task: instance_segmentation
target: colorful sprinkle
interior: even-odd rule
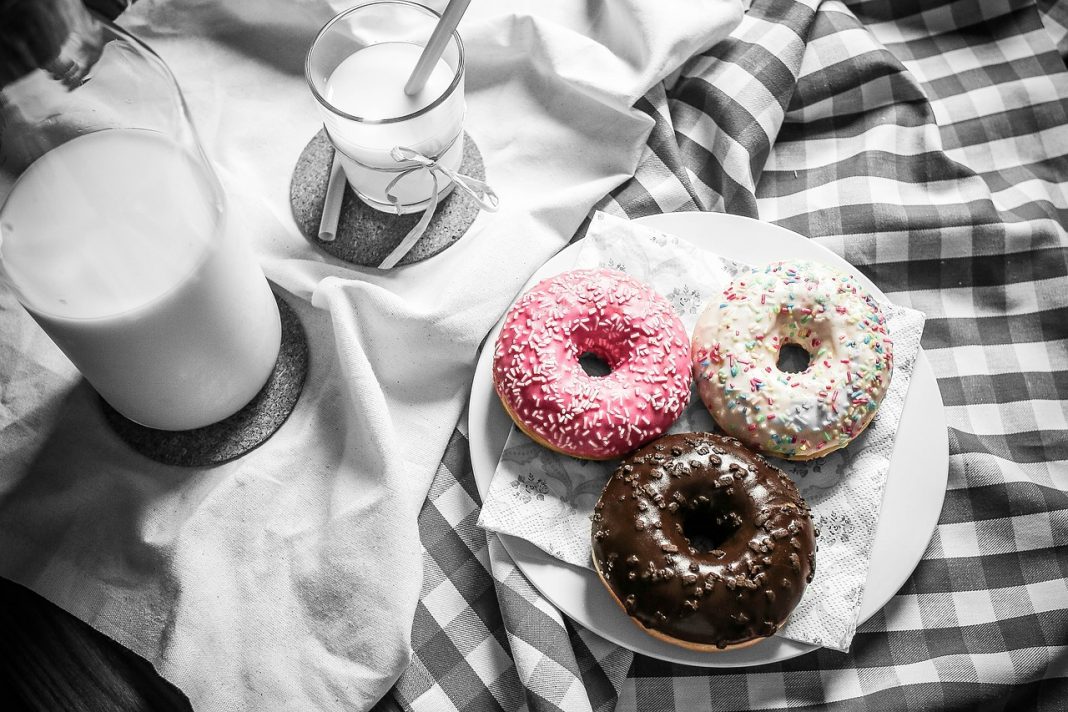
[[[852,439],[867,426],[889,384],[888,373],[892,365],[892,342],[886,328],[886,319],[876,302],[853,277],[814,263],[786,264],[774,263],[752,271],[728,286],[723,295],[729,302],[722,312],[705,312],[694,331],[696,342],[715,342],[729,366],[715,375],[699,368],[698,385],[701,396],[721,427],[753,447],[785,457],[829,452]],[[809,367],[800,373],[783,373],[777,369],[780,347],[788,342],[809,348]],[[727,408],[724,393],[738,393]],[[758,298],[767,310],[754,310],[751,306]],[[840,394],[844,392],[847,409],[838,404]],[[767,374],[766,378],[753,377],[753,373]]]

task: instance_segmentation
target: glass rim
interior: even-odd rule
[[[332,18],[319,30],[306,55],[304,70],[306,83],[317,101],[332,114],[350,120],[365,124],[378,125],[395,123],[418,117],[430,111],[444,103],[446,99],[454,93],[465,73],[466,67],[464,47],[458,31],[454,30],[451,34],[451,39],[455,42],[458,52],[458,69],[448,87],[431,103],[414,112],[400,116],[380,119],[371,119],[354,115],[341,110],[324,97],[317,88],[312,76],[311,62],[313,53],[322,38],[335,24],[347,16],[359,10],[376,5],[400,5],[412,7],[425,12],[441,20],[441,14],[429,7],[409,0],[375,0],[360,4],[343,11]]]

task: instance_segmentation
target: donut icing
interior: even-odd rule
[[[636,623],[653,636],[691,649],[712,650],[743,646],[775,633],[791,614],[815,572],[816,532],[809,509],[789,477],[735,439],[708,433],[682,433],[659,438],[625,459],[604,488],[593,515],[592,542],[594,566],[611,593]]]
[[[688,334],[669,302],[646,285],[623,273],[604,268],[568,271],[542,281],[523,295],[507,314],[495,347],[492,373],[497,394],[519,428],[541,444],[568,455],[589,459],[610,459],[630,451],[667,430],[688,404],[692,375]],[[605,376],[588,376],[578,358],[588,353],[602,359],[612,370]]]
[[[824,456],[852,442],[871,421],[891,381],[894,351],[879,304],[854,277],[821,264],[777,262],[739,275],[725,288],[721,299],[708,304],[695,327],[692,345],[694,375],[702,400],[722,429],[756,450],[793,460],[806,460]],[[793,343],[809,353],[809,366],[800,373],[784,372],[777,367],[781,347]]]

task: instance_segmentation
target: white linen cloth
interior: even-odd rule
[[[855,631],[895,436],[920,345],[925,316],[919,311],[883,302],[883,308],[894,345],[894,371],[891,384],[874,420],[860,437],[846,448],[814,461],[792,463],[771,457],[771,462],[789,473],[813,509],[815,524],[821,531],[814,579],[779,635],[792,640],[847,651]],[[603,487],[619,461],[593,462],[564,456],[539,446],[513,425],[480,514],[479,525],[489,530],[523,538],[566,563],[591,569],[590,517]],[[720,295],[723,288],[743,266],[680,239],[603,213],[596,214],[575,259],[574,269],[605,267],[627,272],[648,284],[671,301],[690,334],[705,304]],[[690,403],[670,432],[714,431],[712,420],[694,388]]]
[[[287,290],[309,336],[312,367],[296,412],[271,440],[244,458],[216,469],[190,470],[160,466],[132,453],[111,433],[75,371],[5,290],[0,297],[0,574],[27,585],[151,661],[200,710],[365,710],[384,694],[409,661],[409,637],[422,574],[416,517],[468,394],[479,343],[532,271],[566,243],[596,201],[632,174],[652,124],[631,105],[686,60],[726,36],[741,18],[738,0],[613,1],[553,3],[476,1],[460,26],[467,54],[467,129],[481,148],[489,180],[502,199],[500,213],[481,216],[461,242],[426,262],[386,273],[356,268],[326,257],[300,237],[289,214],[288,185],[299,151],[318,128],[316,109],[302,77],[303,57],[317,29],[343,5],[314,0],[237,3],[220,0],[141,0],[121,21],[166,59],[182,87],[206,150],[231,193],[232,205],[269,278]]]

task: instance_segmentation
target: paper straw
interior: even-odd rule
[[[424,87],[433,69],[436,65],[444,50],[448,41],[458,24],[471,0],[450,0],[431,36],[404,88],[405,93],[409,96],[413,96],[419,93]]]
[[[341,165],[340,152],[335,150],[331,166],[330,174],[318,234],[320,240],[330,242],[335,240],[343,197],[346,184],[346,179]]]

